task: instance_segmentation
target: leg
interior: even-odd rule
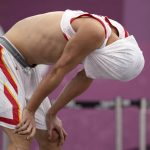
[[[50,142],[48,139],[48,131],[47,130],[43,130],[37,129],[35,138],[36,138],[37,141],[39,145],[40,149],[41,150],[61,150],[61,147],[63,146],[58,146],[58,143],[56,142]]]
[[[9,129],[4,127],[2,129],[7,135],[9,137],[10,143],[8,146],[8,150],[29,150],[30,149],[31,141],[33,140],[28,141],[30,140],[26,140],[26,136],[25,135],[21,135],[15,134],[13,129]]]
[[[41,150],[61,150],[61,146],[58,146],[57,142],[50,142],[48,139],[48,131],[46,130],[47,128],[45,120],[45,117],[47,112],[51,106],[50,101],[48,97],[47,96],[43,102],[42,102],[40,106],[37,110],[35,114],[36,127],[39,129],[36,130],[36,134],[35,137],[39,145],[40,149]],[[40,82],[42,77],[41,77],[39,68],[37,67],[35,68],[36,78],[37,82]],[[31,82],[32,86],[30,87],[33,87],[33,85]],[[31,90],[30,91],[31,93]]]

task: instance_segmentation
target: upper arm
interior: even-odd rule
[[[67,43],[61,56],[57,62],[54,66],[54,70],[60,70],[65,74],[70,71],[83,61],[86,56],[99,47],[100,47],[104,40],[104,36],[103,32],[101,32],[100,28],[101,27],[96,24],[89,24],[83,23],[78,29],[76,33]]]

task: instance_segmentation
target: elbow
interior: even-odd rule
[[[61,66],[59,67],[54,67],[51,72],[50,74],[50,78],[54,79],[55,80],[63,80],[63,79],[65,75],[63,72],[63,70]]]

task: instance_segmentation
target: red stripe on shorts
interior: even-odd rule
[[[3,62],[3,58],[2,54],[3,50],[4,50],[2,46],[0,44],[0,67],[2,70],[4,74],[12,86],[18,95],[18,90],[17,85],[11,75],[4,61]]]
[[[18,104],[17,103],[17,102],[8,89],[4,84],[4,93],[5,95],[8,99],[12,105],[12,110],[13,118],[12,119],[1,117],[0,116],[0,121],[2,121],[9,124],[13,125],[17,125],[19,123],[20,119],[19,117],[20,113],[19,114],[20,109]]]

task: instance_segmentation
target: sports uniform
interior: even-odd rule
[[[64,35],[64,37],[68,40],[70,39],[76,34],[74,30],[71,25],[72,21],[73,21],[78,18],[86,16],[90,17],[95,19],[101,23],[105,30],[105,38],[104,42],[101,47],[97,49],[88,55],[83,62],[83,64],[86,74],[89,78],[95,79],[102,78],[118,80],[123,81],[128,81],[133,79],[140,74],[144,66],[144,58],[142,52],[139,47],[133,35],[129,36],[128,37],[128,33],[121,24],[116,21],[115,21],[104,16],[99,16],[94,14],[90,14],[79,10],[75,11],[70,10],[66,10],[63,15],[61,22],[61,29]],[[116,41],[109,45],[106,45],[107,41],[111,34],[111,29],[110,25],[116,28],[118,32],[119,36],[119,40]]]

